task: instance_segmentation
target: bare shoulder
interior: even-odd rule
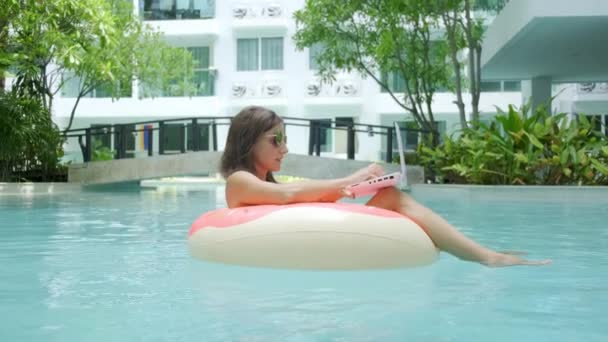
[[[240,186],[249,184],[254,183],[258,181],[260,181],[256,176],[249,172],[245,171],[237,171],[233,173],[226,179],[227,186],[231,186],[235,185]]]
[[[236,171],[226,178],[226,197],[227,203],[229,207],[237,207],[243,205],[243,198],[246,197],[247,190],[255,187],[256,183],[260,181],[257,177],[249,172],[245,171]]]

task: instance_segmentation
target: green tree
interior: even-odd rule
[[[0,92],[2,92],[5,88],[6,71],[11,64],[13,60],[9,50],[8,42],[9,44],[9,19],[14,16],[18,9],[18,5],[17,0],[6,0],[4,4],[0,8]]]
[[[307,0],[304,8],[295,13],[297,31],[293,37],[298,49],[320,44],[324,47],[317,57],[319,74],[324,81],[332,81],[337,70],[356,71],[375,80],[396,102],[399,106],[412,115],[421,128],[431,131],[436,131],[432,107],[433,96],[438,88],[448,86],[449,68],[446,56],[448,51],[445,41],[434,39],[433,34],[437,29],[439,21],[432,3],[425,0],[390,0],[376,1],[368,0],[341,2],[333,0]],[[402,97],[396,94],[381,75],[390,72],[395,73],[404,80],[405,91]]]
[[[63,154],[62,147],[63,140],[58,130],[38,98],[19,96],[14,92],[1,92],[0,100],[0,181],[21,181],[25,180],[50,181],[60,180],[65,171],[60,171],[59,160]]]
[[[484,28],[484,15],[477,16],[473,14],[483,12],[490,14],[495,14],[506,5],[508,0],[440,0],[435,2],[437,14],[441,19],[443,26],[444,36],[449,48],[449,54],[454,74],[454,89],[457,99],[455,103],[459,110],[461,126],[467,128],[465,104],[462,96],[463,90],[467,87],[471,98],[471,117],[474,122],[479,122],[479,104],[481,93],[481,57]],[[462,51],[466,52],[467,80],[463,79],[462,74],[463,66],[457,56]]]
[[[124,96],[124,91],[136,77],[141,82],[161,86],[171,83],[189,86],[188,81],[192,79],[192,57],[187,51],[171,47],[162,41],[160,34],[144,24],[133,13],[132,3],[122,0],[56,0],[52,1],[22,0],[17,14],[7,22],[10,32],[8,45],[13,56],[13,65],[16,70],[15,86],[20,94],[36,94],[48,112],[52,114],[53,99],[67,82],[78,80],[78,90],[67,129],[71,127],[80,99],[98,87],[104,86],[114,99]]]

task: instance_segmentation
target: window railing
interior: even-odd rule
[[[140,0],[140,9],[144,20],[181,20],[204,19],[210,19],[215,17],[215,0]]]
[[[195,76],[195,88],[193,96],[215,96],[215,86],[216,70],[212,70],[206,69],[208,70],[199,70],[194,72]]]
[[[474,8],[475,10],[486,11],[496,15],[501,12],[504,7],[508,4],[509,0],[477,0],[474,4]]]
[[[194,71],[193,77],[190,81],[178,82],[173,82],[164,86],[163,88],[159,88],[156,84],[142,83],[139,84],[140,97],[180,97],[189,96],[196,97],[215,96],[215,82],[217,70],[213,69],[200,69]]]

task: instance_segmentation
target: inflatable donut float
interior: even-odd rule
[[[409,218],[391,211],[359,204],[337,203],[302,203],[286,205],[258,205],[231,209],[223,208],[202,214],[191,226],[188,236],[189,251],[193,257],[208,261],[258,267],[329,270],[375,269],[424,266],[432,263],[438,258],[438,250],[423,229]]]

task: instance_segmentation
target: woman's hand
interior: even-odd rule
[[[349,185],[357,183],[378,177],[384,175],[384,170],[380,165],[373,163],[368,166],[357,171],[346,178],[349,180]]]
[[[355,172],[346,178],[347,182],[346,186],[340,189],[340,193],[344,196],[352,198],[354,197],[354,194],[349,190],[349,186],[358,183],[384,175],[384,169],[379,165],[374,163],[370,165]]]

